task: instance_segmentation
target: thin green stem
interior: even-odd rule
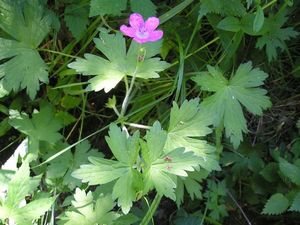
[[[93,21],[87,30],[84,35],[91,33],[94,29],[95,30],[89,37],[87,41],[83,44],[81,48],[76,54],[77,55],[81,54],[86,48],[97,34],[99,32],[96,28],[101,20],[101,19],[100,15],[98,18]],[[65,61],[64,62],[52,75],[53,76],[60,73],[72,60],[73,59],[69,59]],[[65,49],[68,51],[72,51],[75,46],[79,43],[82,38],[80,38],[80,39],[73,42],[71,44],[68,48]],[[55,61],[55,64],[57,64],[61,58],[63,56],[59,55],[54,61]],[[52,68],[53,69],[55,65],[53,65],[50,69]]]
[[[116,107],[117,106],[113,106],[112,108],[118,117],[121,117],[121,114],[120,113]]]
[[[51,209],[51,218],[50,225],[54,225],[55,223],[55,203],[53,203]],[[57,192],[56,188],[54,188],[54,196],[56,196],[56,192]]]
[[[79,122],[80,120],[81,122],[81,115],[80,117],[73,126],[71,130],[68,135],[67,135],[65,140],[68,141],[69,137],[70,138],[72,133],[73,133]]]
[[[150,208],[150,205],[148,200],[144,195],[143,199],[144,199],[146,203],[148,208]],[[152,217],[152,224],[154,225],[154,221]]]
[[[129,89],[129,88],[127,76],[126,74],[124,77],[125,89],[127,93]]]
[[[109,124],[90,134],[78,141],[61,150],[57,153],[53,155],[43,162],[31,168],[36,168],[46,164],[53,160],[62,154],[68,151],[80,143],[90,138],[95,135],[100,133],[107,129],[108,129],[109,125]],[[116,120],[115,123],[118,124],[119,122],[119,120]]]
[[[267,8],[277,2],[277,0],[272,0],[272,1],[268,3],[262,7],[263,10]]]
[[[101,17],[102,22],[108,29],[112,31],[117,31],[114,29],[109,25],[104,17],[105,16],[100,15]]]
[[[140,224],[141,225],[148,225],[148,224],[152,218],[158,207],[162,197],[163,196],[157,193],[151,205],[143,219]]]
[[[131,80],[129,90],[128,87],[128,83],[127,78],[125,75],[124,79],[126,90],[126,94],[122,104],[121,113],[121,117],[124,117],[126,110],[128,106],[129,101],[132,90],[133,90],[134,84],[140,63],[144,60],[146,53],[145,48],[144,50],[140,44],[140,46],[138,52],[135,70],[133,73],[132,78]]]
[[[82,94],[82,107],[81,116],[81,120],[79,134],[78,140],[80,140],[82,136],[83,127],[84,123],[85,115],[85,111],[87,99],[87,95]]]
[[[49,49],[39,48],[38,51],[50,52],[51,53],[57,54],[63,56],[65,56],[71,58],[77,58],[79,57],[75,56],[64,53],[57,51],[51,50]]]
[[[187,46],[185,50],[185,56],[186,56],[189,50],[193,40],[194,40],[194,38],[198,29],[199,29],[200,21],[201,21],[200,16],[198,16],[196,24],[194,27],[193,31],[191,35]]]
[[[130,83],[130,87],[129,88],[127,92],[126,90],[126,94],[124,100],[122,104],[121,112],[121,116],[124,116],[126,112],[127,107],[129,102],[130,95],[132,91],[134,84],[136,76],[137,70],[138,70],[138,66],[136,66],[136,68],[133,74],[133,76]]]
[[[184,65],[185,55],[182,42],[179,36],[179,35],[176,34],[177,39],[178,43],[179,51],[179,68],[177,72],[176,78],[174,84],[174,90],[177,82],[176,94],[175,95],[175,100],[173,101],[177,102],[179,98],[180,94],[182,90],[182,85],[184,74]]]
[[[207,203],[202,217],[200,225],[203,225],[204,223],[205,218],[207,213],[208,208],[208,204]]]
[[[148,130],[152,127],[144,125],[135,123],[132,123],[124,122],[124,124],[129,126],[143,129],[144,129]]]
[[[200,51],[206,48],[207,47],[220,39],[220,37],[217,37],[215,38],[209,42],[199,48],[192,52],[186,55],[184,59],[187,59]],[[170,68],[178,64],[179,62],[178,60],[174,62],[168,67]]]

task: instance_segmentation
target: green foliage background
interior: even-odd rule
[[[299,107],[300,47],[299,40],[300,2],[288,0],[99,0],[0,0],[0,161],[3,165],[9,157],[11,165],[0,170],[0,225],[59,224],[89,225],[100,224],[259,224],[298,224],[300,216],[300,120]],[[142,14],[145,19],[156,15],[160,20],[159,28],[165,32],[162,40],[141,45],[122,35],[119,26],[128,23],[128,16],[134,12]],[[18,155],[17,146],[25,146],[27,153]]]

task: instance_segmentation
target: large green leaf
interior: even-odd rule
[[[71,165],[68,169],[67,173],[64,175],[63,179],[63,183],[69,187],[71,189],[75,188],[75,187],[80,185],[80,181],[79,183],[77,179],[75,179],[71,176],[72,172],[73,172],[80,167],[80,165],[87,163],[89,157],[101,157],[104,155],[95,149],[92,149],[90,144],[88,141],[84,141],[77,145],[72,158]]]
[[[208,65],[208,72],[203,72],[192,79],[201,87],[203,91],[214,92],[214,94],[204,99],[200,106],[201,106],[201,114],[208,115],[213,119],[214,126],[219,126],[224,123],[226,135],[231,141],[236,149],[240,143],[244,139],[242,134],[248,132],[246,122],[241,105],[242,105],[250,112],[256,115],[262,115],[263,110],[271,106],[270,99],[266,96],[267,90],[258,87],[264,82],[268,75],[259,69],[253,69],[251,62],[248,62],[240,65],[234,75],[233,74],[228,81],[224,76],[222,72],[217,68]]]
[[[118,199],[118,204],[122,209],[123,212],[127,214],[132,206],[132,201],[134,201],[136,197],[136,192],[139,187],[135,187],[135,181],[138,179],[139,175],[133,168],[138,156],[139,148],[138,142],[139,140],[139,133],[137,132],[132,136],[127,136],[126,132],[120,130],[115,124],[111,124],[109,132],[109,137],[105,138],[114,155],[118,161],[105,159],[97,157],[88,157],[91,164],[81,165],[79,169],[75,170],[72,175],[74,177],[80,179],[84,182],[88,182],[89,185],[104,184],[115,181],[112,194],[113,199]]]
[[[208,173],[207,171],[218,170],[220,169],[217,159],[216,160],[215,148],[209,144],[204,140],[198,139],[211,133],[211,129],[209,127],[212,123],[210,117],[205,114],[200,113],[199,100],[198,98],[187,101],[189,100],[184,101],[180,108],[174,101],[171,111],[170,118],[170,122],[167,135],[165,150],[167,152],[173,149],[180,148],[182,147],[198,156],[199,165],[206,170],[193,173],[189,173],[188,177],[181,178],[177,179],[176,198],[177,205],[179,206],[183,200],[184,192],[184,186],[192,199],[195,197],[201,197],[200,186],[199,181],[201,181],[201,174]]]
[[[12,1],[4,0],[0,2],[0,28],[10,35],[15,40],[11,40],[0,38],[0,60],[5,59],[10,59],[0,65],[0,77],[2,80],[3,87],[8,91],[18,91],[26,88],[26,90],[31,99],[35,98],[36,93],[39,89],[39,81],[46,83],[48,82],[47,66],[42,59],[36,49],[48,33],[52,22],[51,18],[51,14],[47,12],[39,2],[34,0],[22,1]]]
[[[61,179],[63,185],[67,186],[72,191],[76,186],[80,186],[81,182],[70,175],[82,165],[88,163],[88,157],[94,156],[95,157],[103,157],[103,154],[99,152],[95,149],[91,149],[91,145],[88,141],[84,141],[79,144],[75,148],[73,153],[70,151],[65,152],[58,157],[51,161],[48,166],[46,172],[46,179]],[[53,150],[52,148],[47,151],[48,154],[44,155],[44,161],[50,157],[61,149],[68,147],[68,145],[59,143],[53,146]]]
[[[34,200],[27,204],[25,201],[25,197],[30,195],[36,189],[40,182],[40,177],[30,177],[30,170],[28,162],[25,161],[13,177],[8,184],[7,196],[0,207],[0,218],[4,220],[7,219],[14,221],[18,224],[30,225],[32,224],[32,220],[37,219],[47,211],[51,206],[56,198],[42,197]],[[25,205],[19,204],[24,200]]]
[[[10,110],[10,118],[9,122],[11,126],[28,136],[29,140],[29,152],[36,155],[39,150],[39,141],[45,141],[53,144],[63,137],[58,131],[62,128],[60,121],[54,117],[53,109],[47,102],[43,102],[40,107],[40,111],[38,112],[36,111],[33,113],[31,118],[27,114],[19,112],[15,110]]]
[[[126,75],[131,76],[135,75],[136,77],[146,79],[159,77],[158,72],[160,72],[167,68],[168,64],[158,58],[153,58],[151,57],[159,53],[161,42],[145,44],[140,52],[141,46],[136,45],[138,44],[133,41],[127,54],[126,49],[125,38],[118,32],[115,34],[108,34],[106,30],[101,30],[99,38],[94,39],[96,46],[107,58],[104,58],[90,54],[85,54],[85,59],[78,59],[69,65],[69,67],[84,75],[97,75],[89,80],[89,85],[86,90],[99,91],[103,89],[107,93],[118,84]],[[142,62],[138,61],[138,54],[145,54],[145,58]]]
[[[55,200],[55,198],[47,198],[43,197],[45,198],[40,198],[33,201],[27,204],[23,207],[17,209],[16,208],[12,214],[12,217],[16,223],[17,224],[32,225],[32,220],[39,219],[44,213],[50,209]]]
[[[174,190],[176,186],[176,178],[174,175],[178,176],[187,177],[188,176],[187,171],[193,171],[199,168],[199,159],[193,152],[189,151],[185,151],[184,148],[177,148],[172,150],[164,151],[165,144],[167,137],[166,132],[161,129],[160,125],[157,121],[147,133],[145,139],[147,143],[141,142],[142,146],[142,155],[145,162],[144,173],[145,181],[145,190],[146,192],[154,187],[160,195],[164,195],[174,200],[176,199]]]
[[[199,162],[200,166],[209,171],[215,170],[219,170],[220,168],[216,159],[215,148],[207,143],[207,141],[199,139],[199,137],[203,137],[211,133],[211,129],[209,127],[212,123],[212,121],[208,114],[202,113],[200,111],[199,103],[199,99],[196,98],[189,101],[188,100],[184,101],[180,108],[174,101],[171,111],[170,118],[170,122],[168,130],[166,143],[165,147],[165,151],[168,152],[174,150],[175,148],[179,148],[183,147],[186,151],[190,151],[199,157]]]
[[[70,208],[65,214],[66,216],[61,219],[64,225],[89,225],[108,224],[112,224],[113,220],[115,220],[118,216],[117,214],[110,211],[114,209],[115,204],[112,200],[111,196],[108,195],[106,196],[101,195],[94,199],[91,192],[86,193],[84,190],[77,188],[74,197],[75,201],[72,201],[73,208]]]

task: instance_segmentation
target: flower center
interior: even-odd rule
[[[143,26],[139,27],[139,28],[136,32],[136,36],[141,39],[147,39],[149,37],[149,33],[145,27]]]

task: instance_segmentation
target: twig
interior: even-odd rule
[[[248,225],[252,225],[252,224],[245,213],[242,208],[238,203],[231,193],[228,191],[227,192],[229,196],[233,201],[239,209],[240,210]]]

